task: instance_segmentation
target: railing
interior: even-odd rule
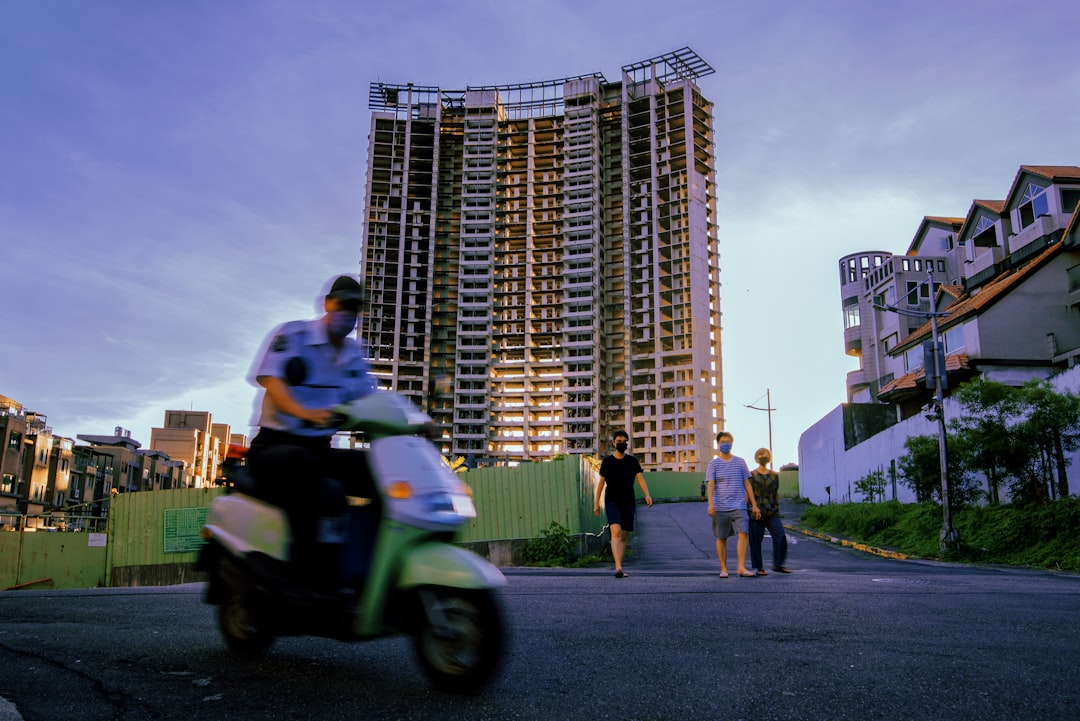
[[[30,514],[0,513],[0,532],[14,532],[19,531],[56,533],[105,532],[108,520],[106,515],[76,514]]]

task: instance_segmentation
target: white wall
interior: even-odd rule
[[[921,414],[905,420],[893,426],[848,450],[844,450],[843,407],[838,406],[801,434],[798,448],[800,495],[815,503],[860,501],[864,499],[855,489],[855,483],[872,471],[883,470],[886,475],[886,500],[894,497],[889,471],[891,461],[898,461],[907,453],[903,445],[907,438],[922,435],[937,435],[937,423],[928,420]],[[1058,392],[1080,393],[1080,365],[1051,378],[1051,383]],[[1080,452],[1071,454],[1067,475],[1072,495],[1080,495]],[[897,478],[895,498],[903,502],[914,502],[915,494]],[[959,404],[947,397],[944,402],[946,419],[955,418],[959,412]]]

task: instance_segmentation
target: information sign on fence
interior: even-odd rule
[[[205,525],[208,507],[164,509],[164,534],[163,549],[165,553],[178,553],[194,551],[198,550],[204,542],[200,534],[201,528]]]

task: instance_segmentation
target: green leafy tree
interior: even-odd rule
[[[908,437],[904,444],[907,454],[898,461],[898,469],[902,483],[913,491],[919,503],[929,502],[935,498],[935,492],[940,497],[940,474],[939,443],[936,437],[928,435]]]
[[[880,469],[869,473],[855,483],[855,488],[864,495],[864,500],[869,503],[874,503],[877,498],[884,500],[886,482],[885,475]]]
[[[1066,471],[1068,462],[1066,454],[1080,448],[1080,397],[1073,394],[1056,392],[1047,380],[1033,380],[1026,383],[1019,391],[1025,419],[1019,423],[1016,430],[1018,440],[1029,448],[1031,457],[1018,482],[1020,494],[1025,500],[1035,501],[1069,497],[1070,493]]]
[[[957,450],[967,458],[971,468],[982,472],[986,478],[988,487],[988,499],[991,504],[1000,504],[1000,487],[1010,479],[1017,477],[1021,469],[1027,465],[1029,455],[1011,428],[1020,420],[1022,406],[1019,389],[997,382],[977,378],[958,387],[953,396],[962,406],[962,415],[949,421],[956,440]]]
[[[898,461],[898,468],[902,483],[914,492],[918,503],[933,501],[941,503],[941,485],[939,441],[935,435],[909,437],[905,442],[906,455]],[[958,507],[976,502],[981,497],[981,492],[969,468],[969,463],[955,439],[950,435],[947,439],[948,476],[949,480],[951,507]]]

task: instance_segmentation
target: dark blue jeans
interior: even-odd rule
[[[757,520],[750,516],[749,539],[752,565],[755,569],[764,570],[762,548],[764,535],[767,529],[772,539],[773,553],[773,568],[785,565],[787,546],[786,534],[780,517],[776,516],[765,520]]]

